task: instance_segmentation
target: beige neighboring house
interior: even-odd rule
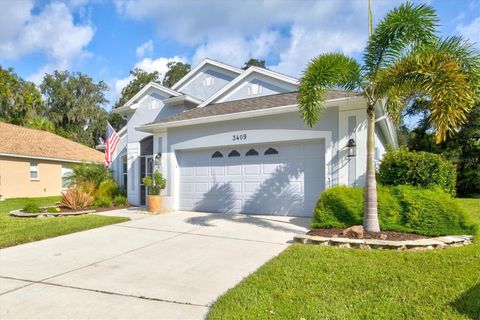
[[[66,176],[71,170],[72,165],[83,162],[91,162],[102,163],[104,159],[104,154],[98,151],[49,132],[37,130],[0,122],[0,199],[23,197],[38,197],[59,195],[66,187]]]

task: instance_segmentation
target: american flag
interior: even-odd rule
[[[116,132],[111,125],[107,122],[106,134],[105,149],[105,166],[109,166],[113,160],[113,156],[116,150],[116,148],[120,140],[120,138]]]

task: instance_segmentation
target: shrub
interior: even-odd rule
[[[475,228],[469,221],[467,215],[448,194],[439,189],[435,190],[423,189],[410,186],[398,186],[394,187],[378,186],[378,211],[381,229],[390,231],[411,232],[427,235],[466,234],[475,234]],[[312,228],[328,228],[335,227],[342,228],[363,223],[363,213],[364,207],[363,189],[341,186],[328,189],[322,193],[315,209],[312,224]]]
[[[128,204],[128,200],[125,196],[119,195],[117,195],[113,200],[114,205],[117,206],[127,206]]]
[[[433,189],[440,188],[451,195],[455,197],[456,175],[456,169],[453,164],[441,156],[436,154],[425,152],[411,152],[404,148],[396,150],[389,151],[385,154],[380,165],[378,176],[378,182],[384,185],[396,186],[397,185],[410,185]]]
[[[49,213],[57,213],[61,210],[57,207],[50,207],[45,210]]]
[[[421,189],[405,185],[395,187],[392,192],[398,200],[402,208],[402,223],[407,230],[412,230],[418,233],[428,235],[467,234],[474,234],[475,230],[468,218],[466,213],[454,199],[440,189],[435,190]]]
[[[142,181],[147,188],[149,196],[150,195],[160,195],[161,190],[165,189],[166,185],[166,179],[164,179],[162,174],[158,172],[154,172],[152,176],[147,176],[142,179]]]
[[[95,199],[94,204],[97,207],[106,207],[104,208],[112,207],[112,202],[111,198],[107,197],[100,197]]]
[[[334,227],[341,228],[349,226],[363,224],[364,200],[364,194],[363,189],[343,186],[338,186],[326,190],[322,193],[320,198],[314,211],[314,218],[312,227],[325,228],[330,228]],[[379,216],[381,228],[391,228],[398,224],[401,220],[401,214],[400,216],[401,207],[390,192],[389,188],[378,186],[377,190],[378,200],[378,210],[383,213]]]
[[[73,210],[77,210],[84,209],[92,205],[93,201],[92,197],[81,189],[79,188],[69,188],[66,192],[62,192],[62,198],[59,204],[64,207],[69,208]]]
[[[115,180],[111,179],[107,179],[107,180],[102,181],[95,192],[95,199],[102,198],[107,198],[112,199],[116,196],[120,194],[120,189],[118,185]]]
[[[81,163],[83,164],[76,165],[72,167],[72,171],[67,178],[69,181],[70,185],[75,185],[78,187],[83,187],[85,184],[89,188],[93,187],[95,190],[98,189],[101,183],[106,180],[111,180],[110,172],[106,167],[100,164],[93,164]]]
[[[28,213],[40,213],[41,211],[40,207],[35,203],[27,203],[22,210],[23,212]]]

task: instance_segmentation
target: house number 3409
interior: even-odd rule
[[[247,136],[247,134],[235,134],[237,135],[233,135],[233,141],[244,140],[246,140]]]

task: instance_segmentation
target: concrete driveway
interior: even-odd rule
[[[214,214],[208,213],[179,212],[156,216],[139,215],[124,211],[116,214],[131,216],[134,220],[127,222],[22,245],[0,250],[0,318],[70,319],[74,318],[131,319],[203,319],[216,298],[287,247],[294,234],[304,233],[310,220],[305,218]]]

